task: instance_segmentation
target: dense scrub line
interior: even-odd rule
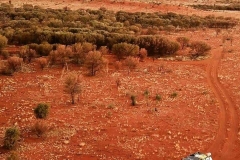
[[[26,45],[26,44],[35,43],[39,44],[45,42],[52,44],[58,43],[68,45],[78,43],[87,42],[96,44],[98,47],[103,46],[107,46],[111,49],[112,45],[116,43],[125,42],[135,44],[139,36],[144,35],[152,35],[161,34],[160,30],[169,32],[184,29],[205,27],[216,28],[229,28],[234,27],[237,23],[237,19],[210,16],[202,17],[195,15],[190,16],[177,14],[171,12],[167,13],[155,12],[157,13],[146,13],[142,12],[130,13],[122,11],[115,12],[107,10],[105,8],[101,8],[98,10],[82,9],[76,10],[69,10],[68,8],[60,9],[42,9],[41,7],[28,4],[24,4],[22,8],[15,8],[11,5],[7,4],[1,4],[0,9],[0,34],[6,36],[9,44]]]
[[[205,10],[225,10],[236,11],[240,11],[240,4],[236,4],[224,5],[205,5],[207,4],[202,5],[198,4],[199,5],[192,5],[192,7]]]

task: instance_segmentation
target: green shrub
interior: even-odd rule
[[[191,52],[190,50],[191,54],[193,57],[204,56],[211,50],[211,45],[210,47],[207,43],[200,41],[196,41],[192,42],[190,46],[191,50]]]
[[[50,108],[48,104],[40,103],[40,105],[39,103],[35,109],[34,108],[34,113],[37,119],[45,119],[48,115],[49,111],[49,107]]]
[[[3,48],[7,45],[8,41],[8,39],[4,36],[0,35],[0,52],[2,49]]]
[[[150,35],[152,36],[146,35],[148,36],[139,36],[138,39],[138,44],[141,48],[145,48],[148,52],[150,56],[158,57],[163,56],[167,56],[175,54],[179,49],[180,47],[179,43],[178,43],[175,41],[173,41],[165,37],[155,36]]]
[[[116,43],[118,44],[114,44],[112,48],[112,53],[115,54],[118,59],[119,60],[120,60],[128,56],[137,56],[135,55],[139,54],[139,46],[137,45],[126,43]]]
[[[144,96],[147,97],[149,96],[149,91],[147,90],[144,91]]]
[[[161,101],[162,99],[161,95],[157,94],[156,93],[156,98],[155,96],[156,101]]]
[[[174,93],[170,94],[170,98],[176,98],[178,94],[176,92],[172,92]]]
[[[3,147],[4,145],[4,148],[11,150],[15,148],[16,148],[16,147],[18,143],[19,138],[20,138],[19,136],[20,134],[18,129],[14,127],[10,128],[8,128],[5,133],[4,140],[3,144],[4,143]]]

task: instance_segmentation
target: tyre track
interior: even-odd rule
[[[221,50],[219,49],[213,51],[213,55],[211,59],[210,58],[207,67],[207,80],[216,97],[217,98],[220,105],[219,108],[219,127],[218,132],[215,138],[215,140],[208,150],[212,152],[213,158],[213,159],[220,160],[228,160],[235,159],[236,155],[236,151],[234,151],[236,142],[237,142],[238,124],[238,118],[234,103],[233,103],[231,98],[230,96],[224,87],[223,87],[218,78],[218,68],[223,54]]]
[[[234,160],[239,159],[238,154],[237,156],[238,150],[237,146],[238,126],[238,117],[236,109],[236,105],[233,102],[228,92],[223,86],[220,82],[218,76],[218,69],[220,65],[220,62],[223,56],[222,49],[218,49],[212,50],[212,57],[207,60],[198,61],[172,62],[173,63],[182,64],[186,64],[198,66],[205,66],[206,70],[207,81],[210,87],[217,99],[219,103],[219,114],[218,127],[219,125],[218,131],[212,144],[209,148],[205,148],[207,152],[211,152],[214,160]]]

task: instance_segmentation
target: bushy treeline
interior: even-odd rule
[[[236,4],[224,5],[203,5],[197,4],[199,5],[192,5],[192,7],[205,10],[227,10],[236,11],[240,11],[240,4]]]
[[[235,19],[210,16],[204,18],[194,15],[190,16],[171,13],[162,13],[158,12],[154,13],[146,13],[142,12],[130,13],[122,11],[115,12],[104,9],[106,8],[101,8],[98,10],[91,10],[89,9],[85,10],[79,9],[79,10],[55,9],[42,9],[41,7],[28,4],[24,4],[22,8],[15,8],[8,4],[1,4],[0,9],[0,34],[6,36],[9,44],[16,44],[23,45],[33,43],[39,44],[45,42],[52,44],[58,43],[68,45],[78,43],[87,42],[96,44],[98,47],[103,46],[107,46],[111,49],[113,44],[122,42],[133,43],[137,41],[139,35],[153,35],[162,30],[167,30],[167,31],[181,28],[206,27],[214,27],[227,28],[235,26],[237,23]]]
[[[139,48],[144,48],[148,51],[148,55],[157,57],[176,54],[175,53],[180,49],[180,45],[177,41],[171,40],[165,37],[159,36],[148,35],[144,35],[136,37],[133,37],[125,35],[126,36],[125,38],[122,34],[122,37],[115,37],[108,43],[107,44],[111,47],[105,46],[108,48],[110,48],[111,52],[117,56],[120,59],[125,56],[131,56],[131,52],[136,51],[136,54],[139,53]],[[47,56],[49,55],[51,50],[55,50],[57,48],[58,44],[54,44],[44,43],[39,44],[35,43],[32,43],[28,45],[30,49],[32,49],[36,51],[40,56]],[[94,48],[98,49],[102,47],[104,43],[100,44],[101,43],[90,43],[96,47]],[[82,42],[78,42],[81,43],[86,44],[85,40]],[[114,52],[116,50],[120,50],[118,53]],[[65,43],[61,43],[59,44],[63,44]],[[79,43],[75,43],[73,44],[77,44]]]

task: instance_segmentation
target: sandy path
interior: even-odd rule
[[[222,57],[222,53],[221,49],[217,49],[213,51],[213,55],[211,59],[209,60],[207,68],[207,76],[208,82],[215,94],[220,104],[220,106],[219,111],[220,109],[219,118],[219,128],[218,133],[213,143],[210,147],[209,150],[213,155],[213,159],[222,160],[226,160],[226,159],[230,160],[236,158],[236,151],[234,151],[237,138],[238,118],[234,103],[233,103],[231,98],[228,93],[219,81],[218,76],[218,68]]]
[[[192,65],[197,66],[202,66],[206,67],[207,80],[218,101],[220,106],[219,111],[219,127],[218,132],[215,138],[215,140],[210,147],[206,149],[207,152],[211,152],[213,156],[213,159],[222,160],[234,160],[238,158],[237,155],[237,148],[236,148],[238,129],[238,116],[236,111],[236,107],[232,100],[230,95],[229,94],[220,82],[218,76],[218,69],[223,55],[222,50],[222,48],[220,48],[212,50],[212,56],[210,59],[201,61],[194,61],[173,62],[171,63],[179,63]]]

